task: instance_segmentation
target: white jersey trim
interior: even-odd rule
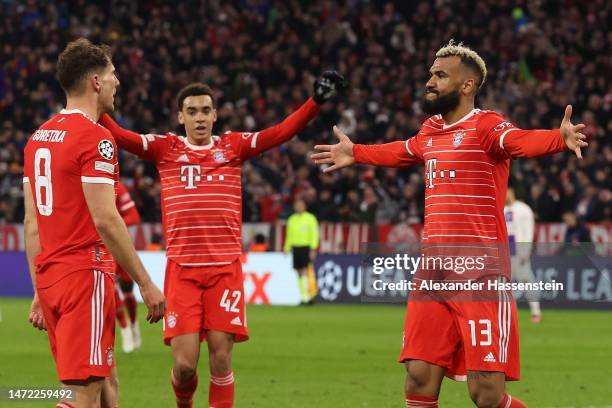
[[[140,134],[141,139],[142,141],[143,151],[147,151],[148,149],[148,142],[146,136],[142,134]]]
[[[479,110],[481,109],[474,109],[457,121],[453,123],[447,125],[445,124],[442,125],[442,129],[445,130],[465,121],[475,114],[481,111]]]
[[[520,130],[517,128],[512,128],[503,132],[500,137],[499,142],[500,147],[502,150],[506,150],[505,149],[503,145],[504,139],[507,133],[512,132],[510,131]]]
[[[484,150],[439,150],[435,151],[430,151],[423,154],[423,156],[430,155],[428,154],[443,153],[454,153],[458,152],[465,153],[484,153]]]
[[[212,136],[211,137],[211,142],[206,145],[196,145],[192,144],[188,141],[187,137],[181,137],[186,147],[187,147],[193,150],[209,150],[214,146],[215,142],[219,137],[215,135],[214,135]]]
[[[26,177],[23,177],[23,183],[29,183],[29,179],[26,175]]]
[[[405,146],[409,154],[414,157],[415,156],[413,152],[411,150],[409,146],[409,144],[408,144],[410,139],[408,139],[407,141],[406,139]]]
[[[124,211],[135,206],[135,203],[132,201],[120,207],[120,210],[123,211]]]
[[[79,114],[83,116],[89,120],[93,123],[99,126],[101,126],[84,112],[78,109],[69,109],[71,110],[66,109],[62,109],[59,113],[63,115],[74,114]]]
[[[115,180],[103,177],[92,177],[82,176],[81,179],[82,183],[103,184],[115,185]]]

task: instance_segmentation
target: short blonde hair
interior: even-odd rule
[[[462,42],[456,43],[452,38],[448,43],[437,51],[435,55],[438,58],[450,57],[454,56],[459,57],[462,63],[470,67],[480,74],[481,78],[477,88],[480,89],[486,80],[487,70],[484,60],[473,50],[466,46],[464,46]]]

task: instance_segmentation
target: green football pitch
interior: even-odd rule
[[[396,362],[401,343],[404,308],[399,306],[354,306],[316,305],[302,308],[255,306],[248,306],[248,317],[251,340],[236,346],[233,362],[237,388],[235,407],[404,407],[403,396],[404,367]],[[508,385],[510,393],[518,396],[532,407],[612,407],[612,312],[550,311],[545,310],[542,324],[532,325],[526,312],[520,312],[522,380]],[[0,387],[56,387],[55,372],[45,333],[31,328],[27,321],[29,300],[0,298]],[[171,361],[170,350],[160,342],[161,325],[150,325],[142,322],[143,347],[130,355],[117,351],[121,407],[173,407],[173,400],[169,380]],[[439,403],[444,407],[471,407],[466,385],[445,379]],[[204,351],[200,365],[200,386],[196,394],[195,407],[207,407],[207,359]],[[49,407],[49,403],[21,403],[0,401],[0,407]]]

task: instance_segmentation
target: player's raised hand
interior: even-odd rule
[[[323,170],[324,173],[329,173],[342,168],[352,165],[355,161],[353,154],[353,148],[354,144],[347,135],[342,132],[338,127],[334,126],[333,128],[334,134],[338,137],[339,143],[332,145],[316,145],[314,149],[322,152],[310,155],[316,164],[332,164]]]
[[[348,87],[344,77],[336,71],[330,70],[325,72],[314,82],[314,90],[313,99],[319,105],[336,97],[340,91]]]
[[[29,319],[30,323],[36,328],[40,330],[47,330],[46,324],[40,303],[37,294],[35,294],[31,304]]]
[[[567,147],[574,152],[579,159],[582,159],[581,151],[581,147],[587,147],[586,136],[582,133],[580,133],[586,126],[582,124],[573,125],[571,121],[572,105],[567,105],[564,116],[561,123],[560,130],[561,135],[563,138]]]
[[[152,281],[147,284],[140,286],[140,291],[143,299],[148,309],[148,312],[146,320],[150,323],[156,323],[164,317],[165,311],[165,298],[162,292],[157,287]]]

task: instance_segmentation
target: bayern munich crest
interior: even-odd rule
[[[465,135],[465,133],[463,130],[459,130],[454,134],[453,141],[453,146],[457,147],[458,146],[461,144]]]
[[[170,329],[174,328],[176,325],[177,321],[177,317],[175,313],[171,312],[170,312],[166,318],[167,324]]]
[[[98,147],[99,152],[102,157],[107,160],[112,160],[114,156],[114,148],[112,143],[108,140],[104,139],[99,142]]]
[[[111,347],[108,347],[106,351],[107,362],[108,366],[112,366],[113,362],[114,355],[113,350]]]
[[[215,151],[213,154],[213,158],[215,162],[220,163],[226,162],[226,158],[224,152],[222,151]]]

